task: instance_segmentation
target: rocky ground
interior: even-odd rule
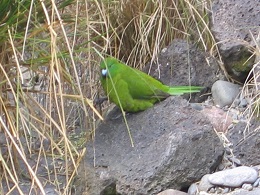
[[[111,193],[128,194],[155,194],[163,189],[169,189],[159,194],[187,194],[191,195],[202,194],[257,194],[259,189],[259,137],[259,122],[253,120],[247,130],[246,118],[244,114],[248,106],[235,98],[231,102],[240,102],[235,105],[222,107],[215,105],[211,97],[202,103],[189,103],[180,97],[171,97],[157,105],[153,108],[141,113],[127,115],[127,120],[136,147],[131,147],[129,136],[123,118],[119,111],[115,110],[110,113],[105,122],[99,126],[96,133],[95,142],[88,145],[88,155],[85,162],[84,170],[87,177],[85,187],[85,194],[107,194]],[[227,89],[230,83],[222,82],[221,86]],[[229,96],[239,97],[229,92]],[[218,94],[223,90],[216,90]],[[231,85],[236,89],[236,85]]]
[[[211,55],[198,49],[195,45],[190,44],[183,40],[174,40],[168,47],[163,49],[156,63],[148,64],[144,70],[167,85],[199,85],[205,87],[200,94],[187,95],[183,97],[171,97],[144,112],[126,115],[126,122],[120,113],[114,109],[96,131],[95,140],[87,146],[88,152],[80,172],[79,186],[78,190],[85,194],[129,194],[190,195],[205,194],[252,195],[260,194],[260,168],[260,155],[259,151],[260,145],[260,123],[256,116],[252,114],[253,102],[259,100],[259,58],[255,55],[246,64],[244,60],[252,54],[248,47],[255,47],[259,36],[260,6],[258,0],[251,0],[246,2],[237,0],[233,1],[219,0],[213,2],[212,23],[211,28],[219,44],[219,51],[224,63],[220,63]],[[253,77],[255,82],[243,87],[242,83]],[[126,127],[129,127],[135,147],[131,147],[129,133]]]

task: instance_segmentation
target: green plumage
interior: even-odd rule
[[[203,88],[198,86],[180,86],[170,87],[161,83],[161,82],[148,75],[145,73],[121,63],[116,59],[111,57],[104,59],[100,65],[101,69],[101,83],[104,89],[110,100],[120,107],[122,106],[123,110],[129,112],[136,112],[145,110],[153,106],[157,102],[166,98],[171,95],[181,95],[187,93],[199,92]]]

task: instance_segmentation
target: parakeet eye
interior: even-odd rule
[[[107,76],[107,69],[102,69],[101,72],[102,76]]]

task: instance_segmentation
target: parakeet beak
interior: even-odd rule
[[[101,72],[102,76],[105,77],[107,76],[107,71],[108,73],[107,69],[102,69]]]

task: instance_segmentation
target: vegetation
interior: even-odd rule
[[[0,144],[1,180],[0,193],[16,192],[22,193],[26,189],[29,194],[40,191],[44,194],[45,188],[52,186],[61,194],[70,194],[72,189],[76,187],[73,181],[85,151],[84,145],[95,130],[98,120],[102,119],[102,111],[107,108],[97,108],[93,107],[93,101],[102,92],[99,82],[99,64],[102,56],[111,55],[128,62],[132,66],[140,68],[147,62],[155,59],[162,48],[166,46],[175,38],[183,38],[194,41],[205,50],[214,49],[212,54],[217,55],[216,43],[208,28],[210,1],[181,0],[177,1],[132,0],[132,1],[106,0],[102,1],[94,0],[85,1],[81,0],[48,1],[30,0],[1,0],[0,5],[0,95],[1,112],[0,123]]]

